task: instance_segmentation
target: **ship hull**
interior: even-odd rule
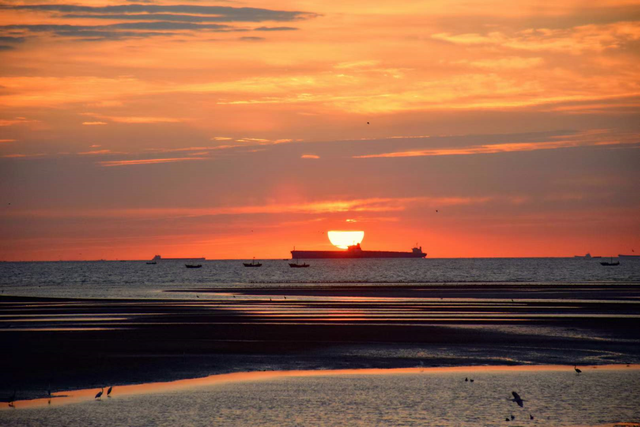
[[[424,258],[428,254],[417,252],[402,252],[380,251],[295,251],[291,251],[292,259],[349,259],[372,258]]]
[[[619,254],[618,257],[621,258],[635,258],[640,259],[640,255],[631,255]]]

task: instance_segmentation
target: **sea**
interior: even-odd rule
[[[196,298],[193,293],[168,293],[163,291],[200,288],[281,286],[352,285],[376,285],[387,286],[413,284],[494,283],[511,283],[525,286],[530,283],[559,283],[568,284],[618,282],[640,282],[640,258],[621,258],[619,266],[603,266],[599,263],[610,259],[554,258],[502,258],[428,259],[364,259],[308,260],[309,268],[298,269],[290,268],[288,264],[292,260],[257,260],[264,265],[259,268],[246,268],[242,264],[251,260],[217,260],[197,261],[203,268],[187,269],[184,261],[160,261],[153,266],[144,261],[81,261],[59,262],[0,262],[0,294],[15,296],[105,298]]]

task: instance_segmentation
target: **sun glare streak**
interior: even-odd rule
[[[329,239],[333,245],[339,248],[343,249],[347,249],[348,246],[353,245],[360,244],[364,237],[364,231],[329,231],[328,234]]]

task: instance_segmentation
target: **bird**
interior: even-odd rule
[[[512,413],[510,416],[511,420],[514,420],[515,418],[515,417]]]
[[[574,369],[577,374],[579,374],[583,372],[578,368],[575,366],[574,365]]]
[[[468,378],[465,378],[465,382],[468,382],[469,381]]]
[[[440,211],[436,209],[435,212],[438,213]]]
[[[524,400],[522,399],[521,398],[517,392],[513,391],[512,390],[513,399],[510,400],[518,404],[518,406],[523,407],[523,404]]]
[[[113,389],[113,386],[110,386],[107,392],[107,397],[110,397],[110,395]]]
[[[95,399],[97,399],[101,398],[101,397],[103,393],[104,388],[102,388],[100,392],[99,392],[95,395]]]
[[[529,413],[530,417],[530,420],[533,420],[534,418],[534,416],[530,414]]]
[[[511,420],[509,419],[511,418],[507,417],[506,416],[505,421],[509,422]]]
[[[368,126],[370,123],[371,122],[367,122]]]
[[[474,381],[474,379],[470,379],[470,382],[473,383]]]

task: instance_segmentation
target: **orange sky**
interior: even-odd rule
[[[619,0],[590,3],[582,1],[364,1],[340,2],[300,1],[209,2],[195,1],[0,1],[0,260],[117,259],[150,259],[153,255],[222,258],[286,258],[291,249],[330,249],[328,230],[365,230],[364,249],[409,250],[416,242],[432,257],[534,256],[613,255],[640,251],[640,2]]]

